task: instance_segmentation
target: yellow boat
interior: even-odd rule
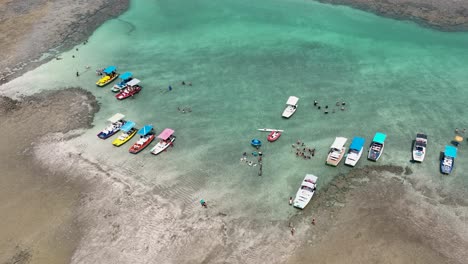
[[[103,70],[104,76],[96,82],[96,85],[102,87],[108,84],[117,78],[119,75],[116,71],[116,67],[114,66],[109,66]]]
[[[124,144],[128,141],[137,133],[137,129],[135,127],[134,129],[135,123],[131,121],[127,121],[121,128],[120,130],[124,131],[123,132],[119,137],[112,142],[113,145],[118,147]]]

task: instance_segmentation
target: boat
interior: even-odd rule
[[[96,135],[102,139],[106,139],[118,132],[125,123],[126,122],[122,119],[125,117],[123,114],[117,113],[111,117],[107,120],[110,124]]]
[[[443,156],[440,162],[440,167],[441,173],[446,174],[450,174],[452,171],[454,166],[454,162],[457,155],[457,148],[453,146],[447,146],[449,145],[445,146],[445,150],[443,154]]]
[[[346,149],[345,145],[347,141],[347,138],[343,137],[336,137],[329,151],[326,162],[327,165],[336,166],[339,164],[343,157],[345,153]]]
[[[374,137],[369,149],[368,158],[368,159],[372,161],[376,161],[380,158],[382,153],[383,153],[384,147],[384,142],[386,138],[386,134],[379,132],[377,132]]]
[[[154,140],[155,136],[152,125],[146,125],[140,129],[137,133],[140,135],[140,139],[132,145],[133,146],[129,149],[129,153],[136,154],[140,152],[144,149]]]
[[[119,92],[124,88],[125,88],[128,82],[133,79],[132,77],[132,73],[130,72],[125,72],[119,76],[121,81],[113,86],[111,89],[112,92]]]
[[[415,141],[414,140],[412,155],[414,161],[419,162],[423,162],[424,158],[425,158],[427,141],[427,135],[426,135],[422,133],[417,133]]]
[[[302,182],[300,187],[296,194],[296,196],[293,202],[293,206],[300,209],[304,209],[310,201],[314,194],[316,189],[316,183],[318,179],[318,177],[314,175],[310,174],[307,174]]]
[[[96,82],[96,85],[102,87],[108,84],[117,78],[119,75],[116,71],[117,68],[114,66],[109,66],[102,71],[104,75],[103,77]]]
[[[128,141],[137,133],[137,129],[133,126],[135,126],[135,123],[131,121],[126,121],[126,123],[119,129],[124,132],[117,138],[112,142],[113,145],[118,147],[124,144]]]
[[[155,155],[156,155],[167,149],[170,145],[171,147],[176,138],[173,134],[174,132],[175,131],[169,128],[165,128],[162,133],[157,136],[160,140],[151,150],[151,153]]]
[[[287,101],[286,104],[287,105],[285,109],[282,114],[282,117],[286,118],[290,118],[295,112],[297,109],[298,102],[299,98],[295,96],[290,96]]]
[[[135,79],[133,79],[127,83],[126,87],[119,92],[115,97],[119,100],[122,100],[127,98],[133,96],[141,91],[142,87],[139,85],[140,81],[141,80]]]
[[[258,131],[267,132],[274,132],[272,131],[284,132],[284,130],[275,129],[265,128],[260,128],[262,129],[257,129]]]
[[[278,140],[282,133],[279,131],[271,131],[267,138],[267,139],[269,142],[273,142],[277,140]]]
[[[345,165],[346,165],[354,167],[361,157],[363,152],[363,148],[365,141],[365,139],[360,137],[354,137],[348,151],[347,156],[346,154]]]

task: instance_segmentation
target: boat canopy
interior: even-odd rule
[[[378,142],[376,143],[384,144],[384,142],[386,138],[386,134],[380,133],[382,132],[377,132],[374,137],[373,142]]]
[[[174,132],[175,131],[169,128],[167,128],[165,129],[164,129],[162,133],[161,133],[156,137],[160,138],[158,139],[167,140]]]
[[[114,66],[110,66],[106,68],[102,71],[106,74],[111,74],[111,73],[116,71],[116,67]]]
[[[126,80],[130,78],[133,76],[131,72],[124,72],[124,73],[120,75],[120,79],[125,80]]]
[[[365,142],[365,139],[360,137],[354,137],[350,146],[350,150],[351,149],[359,151],[362,149]]]
[[[299,98],[295,96],[290,96],[288,99],[286,104],[289,105],[297,105]]]
[[[346,144],[347,140],[347,138],[341,137],[336,137],[335,140],[332,145],[331,148],[336,149],[342,149],[345,144]]]
[[[145,125],[145,126],[141,128],[138,132],[138,134],[144,136],[148,134],[152,131],[153,127],[152,125]]]
[[[125,115],[118,113],[116,113],[116,114],[109,118],[108,121],[112,123],[114,123],[118,122],[118,121],[123,119],[125,116]]]
[[[133,79],[127,83],[127,85],[132,86],[134,86],[140,83],[140,80],[136,79]]]
[[[135,126],[135,122],[131,121],[126,121],[126,123],[122,126],[120,130],[125,131],[123,132],[128,132]]]
[[[451,157],[456,158],[457,154],[457,148],[452,146],[445,146],[445,149],[444,154],[447,156]]]

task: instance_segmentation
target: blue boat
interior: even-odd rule
[[[374,137],[369,149],[368,158],[368,160],[375,161],[377,161],[381,156],[383,152],[384,148],[384,143],[386,138],[386,134],[379,132],[377,132]]]
[[[440,162],[440,167],[441,173],[445,174],[449,174],[452,172],[454,165],[454,161],[457,155],[457,148],[453,146],[447,146],[449,145],[445,146],[445,150],[443,154],[443,157]]]
[[[121,81],[114,85],[111,91],[115,92],[119,92],[121,89],[125,88],[128,82],[133,79],[133,76],[131,72],[125,72],[119,76]]]
[[[253,146],[257,148],[259,148],[262,144],[260,140],[256,139],[252,139],[251,144]]]
[[[346,157],[345,164],[346,165],[354,167],[360,158],[363,152],[363,148],[365,141],[365,139],[360,137],[354,137],[351,144]]]

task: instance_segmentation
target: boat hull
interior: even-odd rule
[[[337,152],[330,152],[327,158],[326,163],[327,165],[334,166],[338,166],[342,159],[346,150],[346,148],[342,148],[342,149],[337,156]]]
[[[440,166],[440,170],[442,174],[446,174],[447,175],[451,173],[453,169],[454,165],[454,158],[445,156],[443,157],[445,158],[441,159]],[[446,166],[445,163],[446,160],[451,160],[451,166]]]
[[[268,135],[267,139],[269,142],[273,142],[279,139],[281,135],[281,132],[273,131]]]
[[[382,154],[384,149],[384,144],[380,145],[380,150],[376,151],[373,147],[375,143],[372,143],[372,144],[369,150],[368,156],[368,160],[374,161],[378,161]],[[379,146],[378,144],[377,146]]]
[[[129,152],[132,154],[137,154],[143,150],[155,139],[155,135],[151,135],[149,138],[144,144],[139,147],[138,146],[136,143],[129,149]]]
[[[172,146],[174,141],[175,141],[175,137],[168,143],[163,143],[159,142],[156,146],[151,149],[151,154],[156,155],[157,155],[164,151],[171,146]]]
[[[96,85],[100,87],[103,87],[112,82],[119,76],[119,74],[115,74],[114,76],[105,81],[101,81],[102,79],[102,78],[96,82]]]
[[[292,109],[291,109],[288,107],[283,111],[282,116],[282,117],[288,119],[295,113],[297,109],[296,108]]]
[[[363,152],[363,148],[360,148],[362,149],[358,152],[356,154],[355,152],[351,152],[352,150],[349,151],[344,164],[348,166],[354,167],[357,163],[361,157]]]
[[[308,174],[304,179],[302,182],[300,187],[296,194],[293,204],[294,207],[300,209],[304,209],[308,204],[312,198],[315,192],[315,187],[313,190],[311,187],[315,186],[318,179],[318,177],[313,175]]]
[[[425,155],[425,153],[422,153],[418,151],[413,151],[413,161],[417,162],[421,162],[420,163],[424,161]]]
[[[131,133],[124,139],[118,139],[120,138],[115,139],[112,143],[114,146],[119,147],[123,145],[131,139],[137,132],[136,128],[132,133]]]
[[[99,138],[104,140],[112,136],[117,133],[120,129],[121,128],[117,129],[108,134],[103,133],[102,131],[98,134],[97,135]]]
[[[123,100],[133,96],[139,93],[142,89],[142,87],[138,86],[140,87],[135,87],[135,89],[133,91],[129,92],[125,92],[125,90],[124,90],[120,92],[115,96],[117,100]]]

